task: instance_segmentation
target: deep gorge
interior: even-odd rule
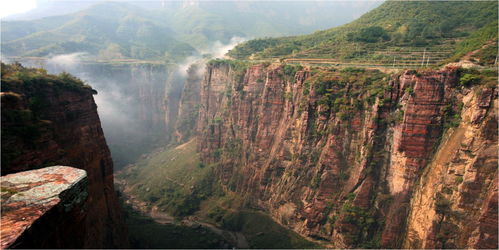
[[[344,249],[498,249],[498,69],[497,2],[394,1],[376,2],[216,2],[191,0],[178,2],[123,2],[85,3],[85,7],[58,1],[59,17],[39,8],[31,14],[46,16],[35,20],[2,20],[1,109],[2,136],[1,199],[1,248],[167,248]]]
[[[180,98],[188,98],[188,94],[182,94],[186,81],[198,75],[199,71],[188,73],[179,68],[186,66],[176,64],[152,63],[122,63],[83,61],[75,57],[68,63],[63,60],[55,60],[53,58],[24,59],[19,61],[28,66],[45,68],[49,73],[56,74],[63,72],[68,72],[80,78],[98,90],[95,99],[102,122],[102,126],[116,166],[119,169],[134,162],[141,156],[157,148],[179,140],[179,132],[175,131],[177,127],[189,126],[190,121],[183,121],[191,118],[194,111],[183,110],[179,115]],[[181,116],[177,126],[177,118],[180,114]],[[189,91],[189,85],[185,91]],[[197,67],[194,62],[193,67]]]
[[[195,206],[178,215],[186,216],[200,210],[206,199],[228,199],[240,204],[221,207],[216,201],[214,209],[222,209],[225,218],[230,209],[257,209],[269,214],[274,221],[323,246],[348,248],[359,247],[459,248],[464,247],[484,248],[494,246],[497,236],[482,233],[496,224],[497,172],[493,161],[496,157],[495,143],[497,92],[492,84],[469,86],[462,83],[461,76],[475,71],[452,67],[436,70],[408,70],[397,73],[385,73],[375,70],[349,68],[315,67],[275,63],[254,64],[227,60],[212,60],[205,65],[192,64],[185,74],[162,65],[133,65],[83,64],[71,70],[94,86],[102,87],[96,98],[96,103],[102,102],[103,127],[116,163],[126,162],[125,172],[138,168],[135,162],[155,156],[147,153],[152,150],[159,152],[197,137],[195,150],[199,153],[198,163],[188,164],[210,168],[204,177],[195,179],[190,190],[185,193],[184,207],[163,207],[174,214],[190,206]],[[154,206],[158,198],[152,200],[146,180],[138,180],[128,191],[148,201],[143,206]],[[214,219],[213,224],[224,227],[225,219]],[[127,187],[130,173],[119,176]],[[131,155],[130,147],[142,150]],[[132,158],[121,158],[122,151]],[[54,73],[62,69],[47,68]]]

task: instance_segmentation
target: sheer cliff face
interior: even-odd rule
[[[166,64],[142,62],[130,63],[113,63],[82,61],[75,60],[72,64],[65,64],[64,60],[60,62],[54,59],[23,59],[22,64],[37,67],[42,66],[52,73],[68,72],[86,81],[100,93],[95,98],[103,127],[109,147],[111,150],[116,169],[136,161],[143,154],[148,152],[158,146],[162,146],[174,138],[173,136],[179,108],[179,104],[185,79],[178,71],[177,66]]]
[[[117,168],[135,161],[140,155],[145,153],[157,146],[165,144],[170,138],[175,123],[183,82],[178,74],[167,65],[143,63],[129,64],[91,63],[82,64],[68,70],[68,71],[89,82],[100,93],[95,98],[99,106],[98,110],[101,117],[103,128]],[[54,72],[60,72],[60,68],[48,68]]]
[[[463,110],[461,114],[462,120],[459,127],[445,134],[438,150],[421,177],[421,181],[414,193],[407,228],[408,232],[403,246],[415,248],[455,248],[459,247],[480,248],[497,248],[497,217],[498,209],[497,198],[497,103],[496,92],[490,89],[463,93]]]
[[[371,71],[337,71],[330,69],[302,69],[277,65],[253,65],[242,70],[224,63],[208,65],[201,88],[201,99],[198,123],[198,148],[205,163],[218,163],[217,174],[226,189],[244,194],[249,204],[266,210],[278,221],[303,235],[320,240],[335,247],[497,247],[497,168],[493,167],[497,154],[497,129],[496,116],[493,112],[497,96],[495,91],[481,86],[471,89],[458,87],[459,71],[451,68],[439,71],[409,71],[390,76]]]
[[[28,83],[2,80],[2,175],[57,164],[71,166],[86,170],[88,175],[88,201],[83,209],[86,213],[78,215],[83,217],[85,227],[80,229],[83,233],[82,239],[73,239],[85,248],[127,247],[126,228],[122,219],[118,201],[113,184],[113,163],[101,127],[96,105],[92,96],[94,91],[88,88],[74,87],[62,87],[56,84],[44,83],[33,80]]]
[[[192,64],[187,71],[187,76],[184,84],[180,101],[178,107],[178,116],[175,125],[175,141],[178,143],[186,142],[189,139],[195,134],[197,125],[196,122],[199,114],[200,94],[200,83],[202,80],[202,74],[204,67],[199,64]]]

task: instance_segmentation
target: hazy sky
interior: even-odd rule
[[[0,4],[0,18],[2,18],[9,15],[27,12],[28,11],[36,7],[36,0],[2,0]]]

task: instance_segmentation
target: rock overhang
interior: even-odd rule
[[[7,175],[1,177],[0,181],[1,191],[1,207],[2,211],[1,218],[1,248],[8,248],[14,244],[35,222],[43,217],[49,211],[55,209],[62,213],[68,212],[85,201],[88,195],[87,190],[87,174],[85,170],[75,168],[66,166],[53,166],[34,170],[25,171]]]

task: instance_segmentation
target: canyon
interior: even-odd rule
[[[278,20],[268,5],[234,4],[206,5],[197,1],[188,1],[140,10],[129,3],[101,3],[72,15],[45,18],[37,28],[29,21],[8,22],[1,59],[12,63],[2,65],[1,104],[2,132],[2,243],[0,248],[343,248],[498,249],[498,131],[497,12],[497,2],[408,2],[388,1],[349,24],[301,36],[259,38],[243,42],[241,24],[252,23],[246,34],[293,34],[293,22],[257,23],[251,20]],[[295,30],[316,27],[318,19]],[[306,21],[287,16],[283,20]],[[237,18],[234,27],[226,24]],[[117,12],[108,16],[107,9]],[[95,35],[107,29],[106,35]]]
[[[81,59],[78,54],[72,54],[63,59],[59,57],[45,58],[11,58],[29,67],[42,67],[52,74],[59,74],[63,72],[70,72],[77,77],[91,84],[93,88],[99,90],[95,96],[95,100],[102,124],[102,128],[105,134],[112,156],[115,165],[118,169],[136,161],[141,155],[149,152],[156,148],[175,140],[174,135],[176,120],[186,72],[181,72],[178,65],[172,65],[154,61],[148,62],[127,62],[123,63],[103,62]]]
[[[462,82],[463,75],[480,73],[453,66],[440,69],[408,70],[392,73],[366,69],[322,67],[275,63],[254,63],[226,60],[211,60],[205,67],[192,64],[184,78],[178,77],[173,119],[168,119],[168,109],[159,104],[169,96],[151,86],[143,86],[137,101],[144,107],[141,121],[154,125],[158,133],[168,128],[169,140],[181,144],[193,138],[201,162],[209,167],[224,193],[239,196],[243,205],[226,209],[261,209],[279,224],[324,247],[347,248],[385,247],[392,248],[494,248],[497,244],[497,189],[497,90],[491,82],[470,86]],[[2,86],[3,142],[6,168],[2,168],[2,175],[60,163],[88,171],[88,200],[82,205],[85,215],[80,221],[85,229],[75,246],[127,246],[126,230],[114,189],[111,157],[104,138],[93,97],[95,90],[87,87],[71,87],[55,84],[20,85],[15,81],[5,81]],[[21,133],[15,129],[21,122],[36,133]],[[201,218],[200,222],[209,225],[207,231],[218,226]],[[163,86],[169,79],[148,81]],[[151,207],[161,215],[161,206]],[[204,188],[203,181],[193,189]],[[149,207],[155,203],[145,202],[142,206]]]

